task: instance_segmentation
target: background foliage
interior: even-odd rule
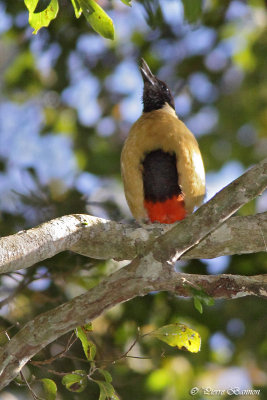
[[[266,6],[264,1],[208,0],[204,2],[201,20],[195,7],[184,16],[183,5],[179,0],[153,0],[133,1],[131,8],[119,1],[98,1],[115,25],[114,41],[105,39],[93,31],[84,17],[76,19],[71,1],[60,0],[58,17],[34,36],[28,22],[28,13],[23,1],[0,1],[0,234],[7,235],[67,213],[88,213],[117,220],[127,220],[131,218],[125,202],[121,183],[119,161],[121,148],[131,125],[141,114],[142,81],[138,68],[140,57],[144,57],[154,73],[167,82],[174,92],[177,112],[180,117],[196,135],[202,152],[207,173],[207,199],[267,153],[267,51]],[[94,322],[90,339],[96,346],[96,362],[111,373],[116,391],[122,399],[187,400],[193,386],[221,388],[232,387],[261,389],[261,395],[249,398],[265,399],[267,395],[267,332],[266,303],[253,297],[228,301],[218,301],[201,314],[194,308],[193,301],[160,293],[136,299],[112,309]],[[10,328],[7,333],[12,336],[21,325],[35,316],[91,288],[104,276],[122,265],[113,261],[102,262],[65,252],[25,271],[1,276],[1,305],[0,331]],[[66,356],[44,366],[28,365],[24,372],[30,381],[32,377],[54,379],[58,386],[58,399],[98,399],[100,386],[91,381],[83,393],[73,394],[61,384],[62,376],[54,374],[84,369],[86,365],[81,344],[76,341]],[[112,360],[119,358],[136,339],[139,326],[145,332],[173,322],[186,323],[202,335],[202,350],[197,355],[183,352],[152,339],[145,338],[136,344],[129,354],[147,359],[127,358],[112,364]],[[190,273],[214,273],[225,272],[248,275],[267,272],[266,255],[258,254],[178,263],[177,268]],[[31,399],[31,394],[26,387],[12,383],[1,395],[4,400]],[[35,360],[47,359],[64,350],[71,335],[67,335],[39,353]],[[240,213],[246,215],[266,210],[267,196],[262,197],[242,208]],[[3,345],[7,339],[2,332],[0,341]],[[198,398],[212,398],[202,393]]]

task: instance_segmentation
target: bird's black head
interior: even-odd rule
[[[144,59],[142,59],[140,69],[143,79],[144,83],[143,96],[143,112],[149,112],[155,110],[161,109],[167,103],[174,109],[175,109],[173,97],[168,87],[164,82],[160,80],[155,76],[153,75]]]

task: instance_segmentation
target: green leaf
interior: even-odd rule
[[[195,22],[200,18],[202,11],[202,0],[182,0],[183,5],[184,9],[184,15],[185,17],[190,23]]]
[[[199,289],[191,287],[190,286],[190,290],[193,295],[194,299],[194,305],[197,310],[201,313],[203,312],[203,308],[202,304],[204,304],[208,306],[212,306],[215,304],[215,300],[210,296],[200,287]]]
[[[92,332],[93,331],[93,327],[91,322],[88,323],[84,325],[83,324],[83,329],[87,332]]]
[[[199,298],[200,297],[195,296],[197,297],[194,297],[194,305],[197,310],[202,314],[203,312],[203,307],[201,302]]]
[[[160,5],[159,1],[143,0],[142,4],[145,10],[146,14],[145,18],[147,23],[152,29],[156,29],[159,27],[164,25],[164,17],[161,5]]]
[[[89,23],[94,30],[102,36],[108,39],[114,39],[114,27],[112,19],[108,16],[102,8],[93,0],[79,0],[80,5],[82,9],[82,11],[86,18]]]
[[[33,33],[36,34],[40,28],[45,27],[47,27],[54,18],[56,18],[58,11],[59,7],[58,4],[58,0],[51,0],[50,4],[49,5],[44,11],[36,13],[37,6],[38,0],[24,0],[26,6],[29,11],[29,23],[33,28],[34,29]]]
[[[201,296],[201,300],[205,305],[209,306],[213,306],[215,303],[214,297],[213,299],[211,296],[206,295],[202,297]]]
[[[41,379],[41,383],[42,382],[45,395],[45,399],[48,400],[54,400],[56,399],[57,391],[57,386],[55,382],[53,380],[44,378],[45,379]]]
[[[80,4],[78,0],[71,0],[75,13],[76,18],[79,18],[81,16],[82,10]]]
[[[169,345],[174,347],[178,346],[178,349],[185,350],[192,352],[196,352],[200,351],[201,341],[200,335],[195,331],[183,324],[172,324],[164,326],[150,333],[149,335],[153,336]]]
[[[86,371],[82,370],[76,370],[69,374],[65,375],[62,380],[62,383],[69,391],[79,393],[83,391],[86,387],[88,382]]]
[[[37,6],[36,7],[34,11],[34,13],[39,13],[45,10],[49,5],[51,1],[52,0],[38,0]]]
[[[111,400],[109,399],[115,400],[119,400],[119,397],[116,395],[114,387],[108,382],[106,382],[95,380],[95,382],[99,385],[100,393],[99,400]]]
[[[75,332],[77,337],[80,339],[85,355],[88,360],[89,361],[93,361],[95,357],[96,353],[96,347],[94,343],[87,338],[87,333],[92,331],[92,326],[91,324],[87,324],[87,325],[76,328]]]
[[[110,383],[112,382],[112,378],[111,374],[107,371],[102,369],[98,369],[99,373],[101,373],[104,377],[106,381],[106,382]]]
[[[131,2],[133,1],[131,0],[121,0],[121,2],[131,7],[132,6]]]

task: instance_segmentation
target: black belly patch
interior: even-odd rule
[[[143,164],[143,176],[144,192],[145,200],[155,202],[159,201],[161,202],[173,197],[174,195],[178,195],[182,193],[180,186],[178,184],[178,174],[176,166],[176,153],[168,153],[163,151],[159,149],[151,152],[146,155]]]

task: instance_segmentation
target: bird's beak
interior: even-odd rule
[[[142,57],[141,62],[140,70],[143,78],[144,83],[148,82],[149,83],[154,86],[157,82],[156,78],[152,73],[148,65]]]

